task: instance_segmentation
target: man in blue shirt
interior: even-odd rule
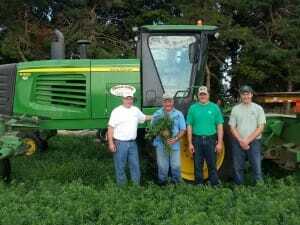
[[[159,119],[163,117],[167,114],[173,122],[172,132],[172,136],[167,140],[167,144],[169,144],[171,148],[170,152],[166,149],[161,138],[158,136],[154,139],[153,144],[156,149],[156,154],[158,170],[158,182],[161,186],[167,183],[169,168],[171,168],[171,179],[172,183],[179,183],[181,180],[180,157],[180,138],[185,134],[186,126],[184,117],[182,113],[174,108],[174,103],[173,96],[169,94],[164,94],[162,103],[163,107],[157,110],[153,115],[152,124],[154,124]]]

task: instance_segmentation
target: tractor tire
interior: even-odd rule
[[[225,153],[224,160],[222,165],[218,171],[219,178],[223,181],[228,181],[232,179],[233,173],[233,168],[232,151],[232,147],[231,145],[233,136],[232,138],[232,136],[228,125],[225,125],[224,128],[224,139]]]
[[[143,149],[150,146],[151,148],[151,145],[149,141],[145,139],[146,131],[144,128],[139,128],[137,131],[137,141],[138,147],[139,145],[141,149]]]
[[[36,133],[36,135],[40,142],[38,148],[38,149],[40,152],[44,152],[44,151],[48,150],[48,141],[49,139],[57,134],[57,130],[56,133],[50,136],[47,136],[46,139],[42,138],[39,132]]]
[[[39,134],[38,132],[31,132],[29,133],[25,133],[21,135],[21,137],[23,141],[28,147],[25,151],[25,155],[29,156],[34,154],[37,152],[42,152],[46,151],[48,147],[48,143],[47,141],[42,139]]]
[[[10,159],[2,159],[4,160],[0,160],[0,173],[1,179],[5,182],[10,182],[11,178],[11,166]]]
[[[106,143],[107,141],[107,129],[98,129],[96,133],[96,139],[97,139],[99,143]]]

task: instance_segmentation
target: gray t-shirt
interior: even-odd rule
[[[233,107],[230,117],[229,124],[232,127],[236,127],[242,139],[250,135],[259,125],[264,124],[266,123],[266,119],[265,114],[263,108],[259,105],[255,103],[252,102],[251,104],[245,104],[241,103]],[[261,138],[261,135],[256,138],[259,139]]]

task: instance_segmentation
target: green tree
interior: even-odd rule
[[[206,82],[212,86],[212,90],[222,90],[224,78],[231,78],[231,92],[234,93],[240,85],[247,83],[253,85],[257,91],[277,91],[296,90],[300,88],[300,40],[299,20],[300,8],[300,0],[269,0],[265,1],[253,0],[210,0],[206,1],[190,0],[153,0],[149,1],[135,0],[49,0],[10,0],[0,1],[0,63],[5,63],[32,60],[48,59],[50,55],[50,46],[53,28],[57,28],[64,32],[68,59],[78,57],[76,40],[87,39],[91,42],[89,49],[90,58],[123,58],[134,57],[134,34],[131,27],[149,24],[195,24],[198,19],[202,19],[205,24],[218,25],[220,34],[220,39],[211,41],[208,60],[206,67]]]

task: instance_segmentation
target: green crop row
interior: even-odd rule
[[[37,154],[29,158],[21,157],[13,160],[13,175],[14,179],[10,185],[0,183],[0,224],[10,225],[19,224],[34,224],[38,225],[47,224],[51,225],[58,224],[65,225],[72,224],[76,225],[83,224],[151,224],[156,225],[213,224],[244,225],[253,224],[270,225],[274,224],[291,225],[300,224],[300,176],[296,174],[279,179],[267,177],[265,183],[257,186],[244,186],[238,187],[225,183],[221,188],[198,187],[185,183],[175,186],[171,185],[164,187],[160,187],[154,184],[144,160],[142,167],[144,176],[143,185],[139,187],[130,185],[120,188],[115,185],[111,154],[106,151],[105,147],[94,143],[93,138],[54,137],[50,144],[50,148],[48,152],[41,154]]]

